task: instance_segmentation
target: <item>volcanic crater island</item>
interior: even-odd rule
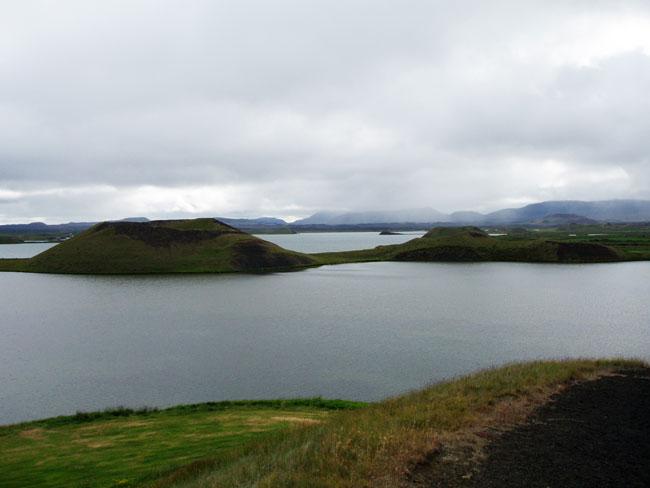
[[[194,273],[250,272],[300,268],[329,264],[376,261],[461,261],[465,262],[504,261],[555,263],[615,262],[630,259],[626,254],[608,245],[590,242],[569,242],[547,238],[514,238],[494,237],[476,227],[437,227],[430,230],[421,238],[416,238],[402,244],[379,246],[368,250],[307,254],[288,250],[212,218],[200,218],[187,220],[167,220],[144,222],[102,222],[33,257],[25,259],[0,259],[0,270],[48,273],[94,274]]]

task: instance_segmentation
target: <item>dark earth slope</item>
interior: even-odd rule
[[[548,239],[512,240],[494,238],[478,228],[468,227],[447,228],[433,228],[423,237],[395,247],[392,259],[400,261],[505,261],[575,263],[596,262],[607,262],[620,261],[623,257],[614,249],[603,244],[589,243],[562,242]]]
[[[438,487],[506,488],[511,487],[563,487],[650,487],[650,369],[646,369],[622,371],[616,375],[577,384],[551,398],[550,402],[534,413],[525,424],[498,437],[488,445],[486,461],[475,469],[471,476],[461,476],[466,470],[455,471],[452,466],[425,486]]]

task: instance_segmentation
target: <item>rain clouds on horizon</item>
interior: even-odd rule
[[[640,1],[459,1],[276,1],[37,1],[28,0],[0,5],[0,224],[41,220],[53,223],[143,215],[152,218],[211,216],[300,218],[320,210],[380,210],[429,207],[445,212],[464,210],[488,211],[545,200],[566,199],[650,198],[650,5]]]

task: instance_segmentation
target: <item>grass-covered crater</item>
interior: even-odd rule
[[[156,221],[148,222],[106,222],[98,224],[70,239],[28,259],[0,260],[0,269],[9,270],[55,273],[104,274],[143,273],[230,272],[290,268],[314,264],[314,260],[307,255],[290,251],[241,231],[214,219],[205,219]]]
[[[402,244],[382,246],[365,250],[308,254],[288,250],[213,219],[204,219],[142,222],[103,222],[29,259],[0,259],[0,271],[18,271],[56,273],[99,274],[158,273],[207,273],[263,271],[301,268],[320,265],[375,261],[418,261],[471,262],[500,261],[558,263],[614,262],[632,259],[644,259],[646,255],[632,253],[618,243],[539,237],[529,232],[525,235],[514,232],[512,236],[494,237],[475,227],[440,227],[432,229],[421,238],[416,238]]]

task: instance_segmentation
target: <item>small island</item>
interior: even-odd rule
[[[420,238],[415,238],[402,244],[386,245],[367,250],[307,254],[288,250],[212,218],[139,222],[102,222],[31,258],[23,259],[0,259],[0,271],[83,274],[206,273],[249,272],[296,269],[313,266],[375,261],[486,262],[589,263],[649,259],[644,247],[625,247],[628,241],[591,242],[587,239],[537,237],[533,232],[491,235],[477,227],[435,227]]]
[[[93,274],[191,273],[212,273],[254,271],[302,267],[316,264],[316,260],[308,255],[287,250],[211,218],[141,222],[106,222],[98,224],[32,258],[26,259],[0,259],[0,270],[52,273]]]

